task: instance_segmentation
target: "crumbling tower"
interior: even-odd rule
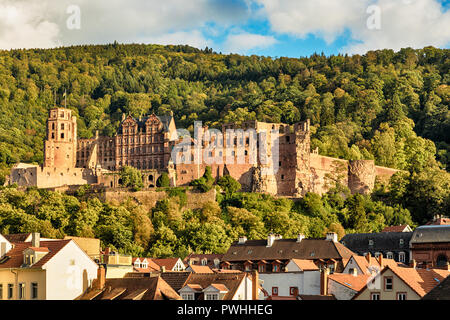
[[[49,117],[47,121],[47,134],[46,139],[44,142],[44,167],[63,168],[74,168],[76,164],[77,129],[76,117],[72,115],[71,110],[64,108],[52,108],[49,113]]]

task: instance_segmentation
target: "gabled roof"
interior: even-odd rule
[[[414,268],[397,266],[397,267],[390,266],[386,266],[378,276],[382,276],[388,270],[390,270],[409,287],[421,297],[422,297],[443,281],[446,278],[450,275],[450,271],[446,270],[438,269],[430,269]],[[363,287],[353,299],[354,299],[367,289],[367,285]]]
[[[383,229],[382,232],[410,232],[412,231],[409,225],[400,225],[398,226],[388,226]]]
[[[144,258],[134,257],[133,259],[132,257],[133,270],[137,272],[155,272],[160,271],[160,265],[156,264],[151,258]],[[137,261],[135,260],[139,260],[141,264],[141,267],[144,260],[147,262],[147,268],[138,267],[134,267],[134,263]]]
[[[206,288],[212,285],[223,289],[222,284],[228,291],[224,296],[223,300],[231,300],[235,294],[240,285],[247,275],[241,272],[239,273],[226,273],[204,274],[196,274],[192,273],[188,278],[185,285],[192,285],[192,284],[201,286],[202,288]],[[200,295],[199,299],[202,300],[203,299],[203,295]]]
[[[18,234],[13,234],[3,235],[8,241],[12,243],[19,242],[31,241],[31,233],[16,233]]]
[[[224,292],[224,293],[229,291],[227,287],[223,284],[219,283],[213,283],[208,287],[211,287],[219,291],[220,292]],[[208,288],[203,289],[205,290]]]
[[[347,263],[344,268],[345,268],[352,258],[364,274],[370,274],[369,270],[368,270],[370,266],[375,266],[381,269],[386,266],[397,266],[402,264],[392,259],[383,258],[382,261],[383,266],[381,268],[377,258],[373,257],[370,258],[370,264],[366,257],[357,255],[355,255],[351,257]]]
[[[334,281],[355,291],[358,292],[366,285],[368,280],[371,276],[366,274],[354,276],[355,275],[340,273],[335,273],[328,276],[328,279]]]
[[[299,259],[292,259],[291,261],[296,265],[303,271],[308,271],[319,270],[319,269],[315,263],[311,260]]]
[[[350,250],[340,243],[322,239],[304,239],[300,242],[297,242],[297,239],[280,239],[275,241],[271,247],[267,247],[267,240],[248,240],[245,244],[241,244],[234,242],[222,259],[224,261],[269,260],[279,260],[302,259],[312,260],[319,259],[349,259],[354,253]]]
[[[0,268],[20,268],[23,264],[23,251],[28,248],[32,248],[31,242],[16,242],[13,247],[5,256],[10,257],[0,264]],[[44,256],[38,261],[29,268],[40,268],[53,258],[56,254],[70,242],[74,240],[53,240],[51,241],[40,241],[40,246],[48,249],[48,253]]]
[[[184,286],[188,278],[191,273],[189,272],[182,271],[180,272],[169,272],[161,273],[160,276],[177,292]]]
[[[142,278],[130,278],[106,279],[105,286],[103,289],[91,289],[77,299],[78,300],[127,300],[131,299],[136,300],[180,300],[179,296],[161,277],[157,276],[156,277]]]
[[[164,266],[168,272],[169,271],[172,270],[180,259],[178,258],[166,258],[162,259],[151,259],[154,263],[160,267]],[[151,258],[147,258],[148,261]]]
[[[217,259],[218,259],[220,262],[224,254],[200,254],[190,253],[183,261],[183,262],[185,265],[189,264],[190,260],[192,259],[201,263],[202,259],[204,259],[206,258],[208,262],[208,265],[213,265],[214,260]]]
[[[194,273],[205,273],[203,274],[211,273],[211,274],[215,272],[208,266],[192,265],[190,265],[189,268],[193,270],[191,271]]]

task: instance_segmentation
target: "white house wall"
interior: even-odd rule
[[[67,245],[58,252],[50,261],[46,263],[44,267],[47,271],[46,286],[47,300],[72,300],[82,294],[97,276],[97,271],[98,267],[96,263],[89,258],[78,246],[74,241],[70,241]]]
[[[298,294],[315,295],[320,295],[320,271],[306,271],[304,272],[292,272],[270,273],[263,273],[259,274],[259,278],[265,282],[261,285],[268,293],[270,296],[272,293],[272,287],[278,287],[278,296],[290,296],[290,287],[298,287]]]

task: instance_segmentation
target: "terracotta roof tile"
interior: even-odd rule
[[[208,266],[192,265],[188,266],[191,268],[194,273],[214,273],[214,271]]]
[[[300,269],[304,271],[319,270],[318,266],[311,260],[299,259],[292,259],[291,261],[297,265]]]
[[[367,274],[355,276],[350,274],[339,273],[335,273],[328,276],[328,279],[334,281],[355,291],[358,292],[367,284],[367,281],[370,277],[370,275],[365,275]]]
[[[0,264],[0,268],[20,268],[23,263],[23,251],[28,248],[32,248],[31,246],[31,242],[18,242],[14,243],[14,247],[5,255],[10,257]],[[53,240],[51,241],[40,241],[41,248],[44,247],[48,249],[48,253],[37,262],[30,267],[33,268],[40,268],[46,263],[57,253],[72,240]]]
[[[236,293],[239,286],[247,275],[241,272],[242,273],[227,273],[205,274],[196,274],[192,273],[188,278],[185,285],[194,284],[199,285],[203,288],[206,288],[212,284],[217,285],[224,285],[228,290],[223,299],[224,300],[231,300]],[[203,295],[198,298],[202,299]]]
[[[383,229],[382,232],[404,232],[405,229],[410,227],[407,225],[401,225],[397,226],[388,226]]]

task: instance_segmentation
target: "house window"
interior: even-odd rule
[[[380,252],[376,252],[374,256],[376,257],[374,258],[378,258],[381,254]]]
[[[403,245],[404,243],[404,239],[400,239],[399,242],[400,245]]]
[[[278,296],[278,287],[272,287],[272,296]]]
[[[279,266],[278,265],[274,265],[273,268],[273,272],[278,272],[279,270]]]
[[[194,300],[194,294],[192,293],[183,293],[181,296],[183,300]]]
[[[384,285],[385,291],[392,291],[393,287],[393,278],[391,277],[384,277]]]
[[[389,259],[393,259],[393,253],[392,252],[388,252],[386,255],[386,258]]]
[[[376,292],[372,293],[371,294],[371,300],[380,300],[380,293]]]
[[[206,296],[205,300],[219,300],[218,298],[218,294],[214,293],[213,294],[209,293],[211,294],[206,294]]]
[[[24,299],[25,297],[25,284],[23,283],[19,283],[18,292],[18,299]]]
[[[407,293],[405,292],[397,292],[397,300],[407,300]]]
[[[399,255],[399,262],[403,262],[404,264],[405,260],[405,254],[404,252],[400,252]]]
[[[8,284],[8,299],[13,299],[13,295],[14,285],[12,284]]]
[[[290,287],[289,291],[290,295],[294,295],[298,294],[298,287]]]
[[[369,246],[373,246],[374,243],[373,240],[369,240]]]
[[[207,260],[205,257],[204,260],[203,258],[201,262],[202,266],[206,266],[207,264]]]
[[[31,283],[31,299],[37,299],[38,297],[38,284],[36,283]]]
[[[258,272],[262,273],[265,272],[265,266],[263,265],[259,265]]]

